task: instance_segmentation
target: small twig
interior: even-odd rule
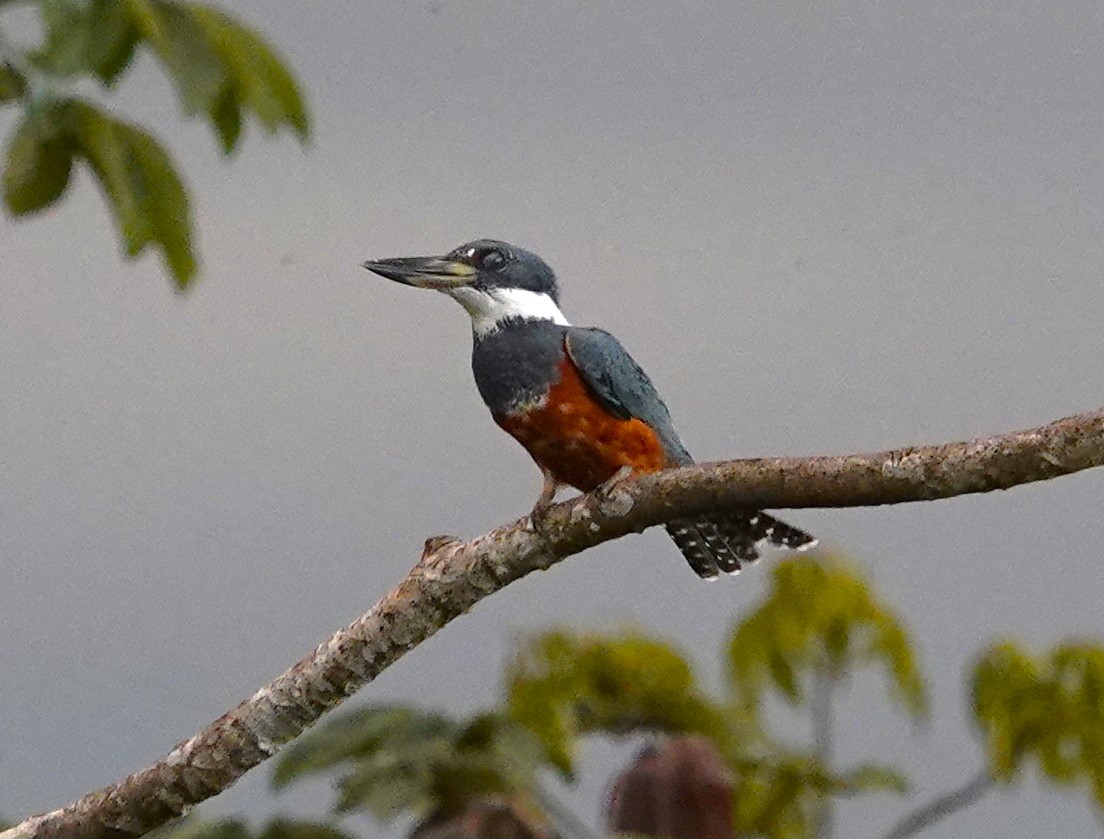
[[[821,661],[815,670],[810,698],[810,708],[813,742],[813,754],[822,772],[830,774],[833,736],[832,699],[834,684],[834,675],[829,665]],[[826,789],[820,796],[814,821],[813,836],[817,839],[831,839],[834,834],[834,810],[830,791]]]
[[[972,779],[962,786],[938,797],[905,817],[886,835],[886,839],[908,839],[940,820],[977,802],[993,787],[994,783],[988,770],[982,770]]]

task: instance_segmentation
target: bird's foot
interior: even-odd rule
[[[549,541],[548,520],[548,516],[551,509],[554,505],[551,500],[546,501],[540,498],[533,507],[529,515],[534,531],[546,541]]]
[[[595,489],[593,494],[598,497],[600,501],[605,502],[612,500],[618,485],[633,474],[633,468],[628,465],[624,465],[613,475],[601,484]]]
[[[560,485],[546,472],[541,492],[529,515],[534,531],[546,541],[549,541],[547,526],[547,517],[554,503],[555,495]]]

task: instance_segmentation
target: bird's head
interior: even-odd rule
[[[543,320],[568,324],[558,306],[559,295],[555,273],[537,254],[500,241],[481,239],[460,246],[444,256],[391,258],[363,263],[363,267],[386,278],[408,285],[437,290],[457,300],[470,314],[477,338],[495,331],[508,321]]]

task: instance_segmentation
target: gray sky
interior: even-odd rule
[[[537,251],[559,271],[569,318],[613,330],[653,376],[698,457],[835,453],[955,439],[1024,427],[1099,405],[1104,386],[1101,274],[1104,214],[1104,31],[1096,2],[609,2],[256,2],[227,3],[281,46],[303,81],[316,119],[310,150],[251,134],[237,161],[222,162],[208,128],[179,121],[162,75],[145,60],[118,102],[126,113],[158,127],[192,186],[205,274],[191,294],[175,297],[155,258],[124,265],[98,192],[85,177],[57,211],[0,229],[6,292],[0,315],[0,759],[0,812],[47,810],[144,765],[245,696],[366,608],[407,570],[428,534],[475,535],[526,511],[540,484],[536,468],[487,417],[470,378],[467,316],[447,299],[390,284],[356,267],[363,258],[441,252],[477,235],[507,239]],[[978,649],[1011,634],[1038,649],[1072,636],[1101,636],[1101,472],[983,497],[886,509],[796,512],[790,517],[856,557],[911,627],[933,687],[933,722],[918,733],[888,713],[876,679],[862,679],[839,702],[840,758],[899,761],[924,797],[964,781],[978,766],[962,677]],[[611,543],[500,593],[386,673],[360,700],[410,699],[461,712],[492,702],[509,643],[523,630],[559,623],[611,628],[631,622],[677,641],[717,685],[722,637],[763,591],[768,565],[715,586],[700,583],[660,532]],[[924,836],[1030,837],[1100,833],[1087,797],[1029,783],[989,799]],[[318,812],[329,797],[324,784],[277,800],[261,768],[204,812]],[[840,835],[880,836],[906,804],[886,798],[842,806]],[[626,748],[596,742],[576,809],[595,820],[605,779]]]

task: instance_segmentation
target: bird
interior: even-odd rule
[[[495,422],[526,449],[543,474],[543,485],[530,518],[536,525],[565,486],[584,492],[610,488],[628,475],[649,473],[694,462],[676,431],[668,409],[649,377],[614,336],[600,328],[572,326],[561,310],[558,279],[550,266],[533,252],[495,239],[479,239],[460,246],[442,256],[398,257],[364,262],[363,267],[385,278],[405,285],[438,291],[457,301],[470,314],[473,338],[471,362],[476,385]],[[750,509],[739,509],[671,521],[665,528],[695,573],[703,579],[714,579],[722,572],[733,574],[758,558],[763,545],[802,551],[816,545],[815,537],[764,512]]]

